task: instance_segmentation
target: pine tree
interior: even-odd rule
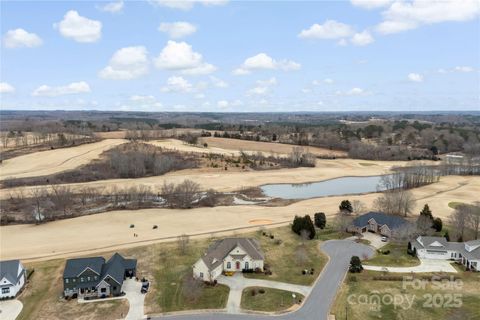
[[[433,216],[431,211],[428,205],[429,204],[425,204],[423,209],[421,210],[420,215],[426,216],[430,217],[433,221]]]
[[[315,226],[316,226],[321,229],[324,229],[326,224],[326,218],[325,213],[321,212],[317,213],[315,213],[314,218]]]
[[[353,212],[353,208],[349,200],[342,200],[339,209],[341,212],[351,213]]]

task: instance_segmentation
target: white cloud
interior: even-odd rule
[[[409,74],[408,75],[408,79],[413,82],[422,82],[423,80],[423,76],[421,74],[415,73],[411,73]]]
[[[366,9],[375,9],[387,6],[389,4],[395,0],[350,0],[351,4],[355,6]]]
[[[95,42],[99,40],[101,36],[102,24],[100,21],[92,20],[85,17],[79,15],[77,11],[73,10],[69,10],[65,15],[62,21],[53,25],[55,26],[64,37],[73,39],[75,41],[84,43]]]
[[[169,40],[166,45],[162,50],[157,58],[154,59],[155,66],[161,69],[174,70],[178,70],[185,74],[193,75],[208,74],[215,71],[216,67],[210,64],[203,62],[203,58],[201,54],[193,51],[192,46],[185,42],[177,42]]]
[[[228,83],[218,78],[211,76],[210,75],[210,80],[212,83],[214,87],[221,88],[227,88],[229,86]]]
[[[354,33],[354,29],[350,26],[346,24],[332,20],[326,20],[323,25],[313,24],[309,29],[305,29],[300,32],[299,37],[305,39],[338,39],[348,37]]]
[[[352,90],[347,91],[347,95],[362,95],[366,93],[362,88],[355,87],[351,89]]]
[[[158,29],[161,32],[167,33],[170,38],[176,39],[184,37],[192,34],[196,32],[197,30],[196,26],[187,22],[181,21],[177,21],[179,22],[167,23],[161,23]]]
[[[15,88],[13,86],[6,82],[0,82],[0,93],[11,93],[15,92]]]
[[[294,61],[285,59],[277,61],[265,53],[260,53],[256,55],[248,58],[247,58],[241,66],[231,72],[235,75],[244,75],[248,74],[253,70],[257,70],[264,69],[268,70],[279,69],[285,71],[290,71],[297,70],[301,68],[300,64]]]
[[[247,91],[247,95],[251,96],[254,95],[264,95],[268,93],[269,93],[271,87],[277,85],[277,81],[275,77],[271,77],[271,78],[264,80],[257,80],[256,83],[256,87],[252,88]]]
[[[332,84],[334,81],[332,79],[328,78],[327,78],[323,80],[326,84]]]
[[[187,80],[180,76],[172,76],[167,79],[167,85],[161,88],[162,93],[163,92],[191,92],[193,89],[191,83],[187,81]]]
[[[359,46],[364,46],[374,42],[374,38],[372,36],[367,30],[364,31],[360,33],[355,33],[351,39],[352,44]]]
[[[205,6],[216,6],[223,5],[229,2],[227,1],[229,0],[148,0],[151,4],[170,8],[174,9],[178,9],[186,11],[192,9],[196,3],[199,3]]]
[[[454,71],[459,72],[472,72],[475,70],[472,67],[468,66],[458,66],[454,68]]]
[[[90,86],[84,80],[79,82],[74,82],[64,86],[51,87],[47,85],[42,85],[33,91],[32,94],[34,96],[41,96],[54,97],[58,96],[74,94],[87,93],[91,91]]]
[[[154,96],[150,95],[132,95],[129,100],[133,102],[146,103],[152,103],[156,101],[156,99]]]
[[[109,65],[99,72],[99,76],[104,79],[121,80],[128,80],[137,78],[148,73],[148,60],[146,47],[140,46],[134,46],[132,47],[127,47],[117,50],[109,61]]]
[[[238,100],[234,100],[231,104],[233,106],[239,106],[243,105],[243,102],[241,100],[237,99]]]
[[[312,83],[315,87],[316,86],[323,84],[321,83],[329,84],[333,84],[334,82],[333,80],[329,78],[326,78],[322,80],[313,80]]]
[[[396,1],[383,13],[384,21],[379,24],[375,29],[382,34],[387,34],[396,33],[416,28],[422,25],[438,23],[450,21],[466,21],[471,20],[480,14],[480,3],[476,0],[450,0],[434,1],[414,0],[410,2]]]
[[[204,99],[206,98],[205,94],[201,93],[199,93],[195,95],[194,98],[197,99]]]
[[[40,46],[43,42],[39,36],[34,33],[30,33],[25,30],[21,28],[16,29],[7,31],[3,39],[4,47],[8,48],[30,47],[29,48]]]
[[[227,108],[229,106],[229,102],[226,100],[221,100],[217,102],[217,106],[221,108]]]
[[[118,13],[122,11],[124,7],[124,1],[122,0],[118,0],[120,1],[110,2],[102,6],[97,7],[102,11],[104,11],[112,13]]]

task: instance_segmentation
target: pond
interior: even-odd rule
[[[342,177],[313,183],[293,184],[269,184],[261,186],[261,188],[264,194],[269,197],[287,199],[303,199],[319,197],[358,194],[376,192],[385,190],[380,183],[382,176],[351,177]]]

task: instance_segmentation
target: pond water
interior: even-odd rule
[[[328,196],[349,195],[375,192],[385,190],[380,184],[381,176],[366,176],[364,177],[344,177],[312,183],[296,184],[269,184],[261,186],[261,188],[264,194],[269,197],[287,199],[303,199]]]

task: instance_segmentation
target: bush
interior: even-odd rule
[[[256,296],[257,292],[258,291],[254,288],[255,289],[251,289],[251,296]]]
[[[315,228],[311,219],[309,215],[305,215],[304,217],[295,216],[294,219],[292,226],[292,231],[299,235],[302,235],[302,231],[308,233],[308,238],[311,239],[315,238],[316,232],[315,233]]]
[[[265,292],[265,289],[261,288],[263,289],[259,289],[259,293],[262,294],[266,293]]]
[[[383,253],[381,254],[388,255],[390,254],[390,250],[386,250],[381,252]]]
[[[131,223],[130,228],[134,228],[135,226],[136,225],[132,224]]]
[[[282,244],[282,240],[278,239],[276,239],[275,242],[276,245],[281,245]]]
[[[153,229],[157,229],[158,227],[159,226],[155,225],[154,224]]]
[[[314,218],[315,226],[316,226],[321,229],[324,229],[326,224],[326,218],[325,213],[321,212],[314,214]]]
[[[274,235],[270,235],[270,239],[274,239]]]

